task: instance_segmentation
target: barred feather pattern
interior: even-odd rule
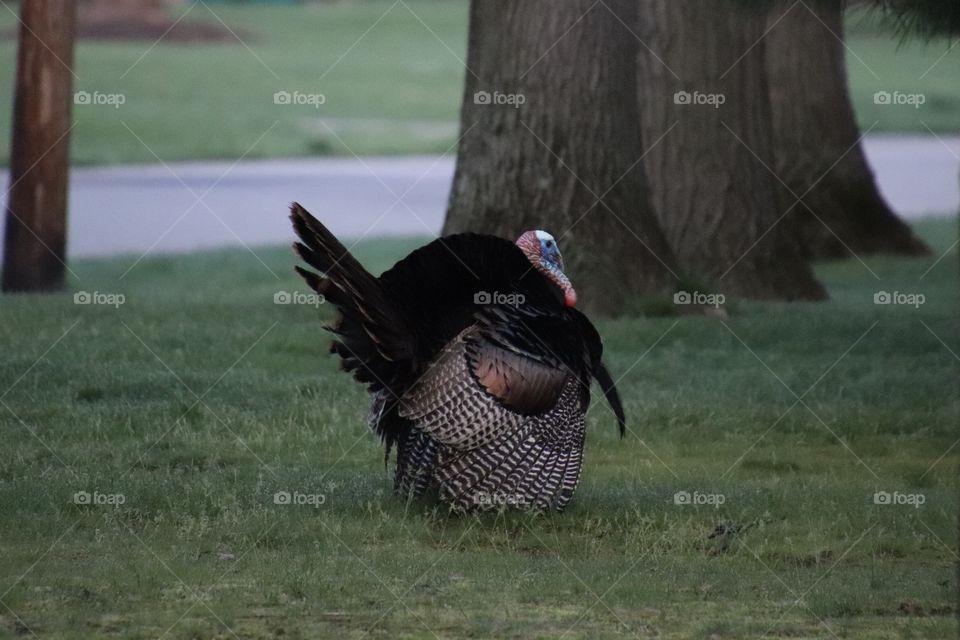
[[[397,462],[394,479],[394,489],[397,494],[406,497],[419,497],[431,484],[438,455],[444,446],[431,436],[417,429],[411,429],[404,440],[399,443],[398,447]]]
[[[412,421],[422,430],[454,449],[473,449],[488,444],[504,433],[516,432],[524,424],[525,416],[504,407],[492,396],[479,386],[470,370],[467,340],[477,331],[476,327],[470,327],[462,332],[446,347],[412,389],[406,392],[400,402],[399,415]]]
[[[465,451],[447,450],[440,452],[433,475],[440,490],[440,499],[460,511],[470,511],[506,508],[563,510],[570,501],[579,481],[585,432],[585,414],[584,387],[572,376],[567,382],[556,406],[545,414],[525,418],[519,429],[507,432],[489,444]]]

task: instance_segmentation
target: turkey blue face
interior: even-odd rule
[[[564,273],[562,257],[556,241],[552,235],[545,231],[537,230],[524,232],[515,244],[521,249],[534,267],[562,291],[565,306],[574,307],[578,299],[570,281]]]
[[[538,230],[534,232],[540,244],[540,260],[546,268],[563,272],[563,268],[562,257],[556,242],[552,235],[544,231]]]

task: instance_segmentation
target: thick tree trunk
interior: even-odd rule
[[[791,214],[791,224],[802,237],[807,254],[813,258],[836,258],[881,252],[926,256],[930,251],[890,209],[879,192],[860,143],[860,136],[848,90],[844,55],[842,2],[836,1],[776,6],[769,16],[770,31],[766,38],[775,141],[776,171],[790,189],[784,195],[787,206],[802,198]]]
[[[553,232],[564,252],[565,268],[586,307],[601,314],[628,311],[632,298],[646,294],[662,295],[676,289],[675,263],[648,199],[649,190],[640,160],[644,150],[636,114],[636,41],[630,30],[635,26],[635,0],[618,0],[595,4],[590,0],[547,1],[473,0],[471,7],[468,70],[461,119],[462,138],[444,232],[479,231],[516,239],[523,230],[538,228]]]
[[[69,155],[69,132],[71,128],[73,37],[75,22],[75,6],[73,0],[24,0],[21,4],[21,22],[13,120],[10,173],[11,183],[6,221],[2,287],[4,291],[44,291],[61,289],[64,283]]]
[[[654,148],[645,160],[660,220],[683,268],[724,294],[763,299],[821,299],[827,296],[801,254],[797,240],[789,236],[789,226],[782,224],[774,178],[763,165],[773,165],[771,118],[765,70],[763,33],[766,25],[762,12],[740,8],[736,2],[709,0],[640,0],[641,38],[650,48],[640,47],[639,96],[643,132],[648,138],[674,127],[661,144]]]

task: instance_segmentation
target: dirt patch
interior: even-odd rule
[[[238,37],[247,42],[251,41],[250,35],[230,30],[218,23],[189,23],[185,21],[177,23],[170,19],[144,21],[140,20],[133,21],[115,18],[106,18],[101,20],[79,24],[77,34],[78,39],[93,40],[110,40],[155,41],[162,38],[164,42],[197,43],[236,42]]]
[[[199,22],[194,20],[193,12],[184,19],[180,20],[187,9],[183,4],[167,0],[85,0],[78,6],[77,39],[116,41],[147,41],[154,42],[161,39],[165,42],[188,43],[203,43],[236,42],[238,38],[246,43],[252,40],[251,34],[229,28],[219,22]],[[0,39],[15,39],[18,35],[18,28],[0,31]]]

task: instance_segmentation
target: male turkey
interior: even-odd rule
[[[318,273],[295,267],[311,288],[339,309],[336,321],[326,328],[336,335],[330,349],[341,358],[341,367],[367,386],[373,397],[369,426],[384,439],[387,457],[396,445],[395,491],[403,495],[419,495],[432,486],[439,490],[439,498],[459,510],[510,507],[564,510],[579,481],[591,379],[596,377],[617,417],[622,437],[626,423],[615,383],[601,361],[602,347],[599,335],[588,319],[574,308],[577,296],[563,269],[560,252],[553,238],[544,231],[527,231],[514,243],[494,236],[465,233],[440,238],[411,253],[378,278],[369,273],[323,225],[298,204],[291,205],[291,221],[300,240],[293,248]]]

